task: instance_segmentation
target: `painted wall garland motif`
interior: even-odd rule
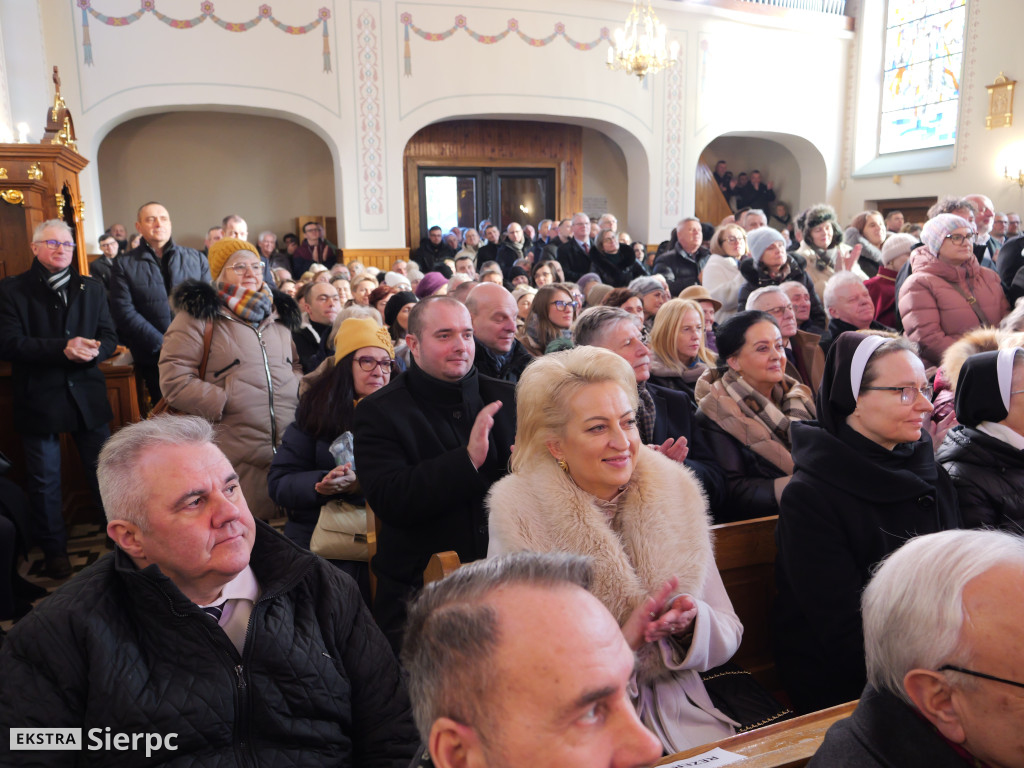
[[[555,24],[553,33],[543,38],[534,38],[522,32],[516,19],[509,19],[506,28],[500,33],[488,35],[482,34],[469,28],[467,18],[463,15],[456,15],[454,26],[441,32],[429,32],[418,27],[413,23],[411,13],[401,13],[400,21],[404,28],[404,75],[411,76],[410,32],[429,42],[444,41],[461,29],[476,42],[489,45],[497,43],[514,33],[524,42],[533,47],[545,47],[561,36],[571,47],[581,51],[588,51],[598,47],[601,43],[610,41],[610,31],[607,27],[601,28],[599,38],[590,42],[580,42],[566,35],[565,25],[561,22]]]
[[[90,38],[89,16],[101,23],[113,27],[125,27],[137,22],[146,14],[151,14],[172,29],[191,29],[209,20],[228,32],[244,32],[256,26],[263,21],[268,21],[279,30],[291,35],[304,35],[321,26],[323,37],[323,72],[332,72],[328,25],[331,14],[327,7],[320,8],[316,20],[302,26],[296,26],[283,23],[274,16],[270,4],[259,5],[257,16],[245,22],[229,22],[215,15],[213,2],[206,0],[200,3],[200,15],[189,19],[174,19],[156,9],[156,0],[141,0],[140,10],[125,16],[106,16],[92,7],[92,0],[76,0],[82,14],[84,64],[93,65],[92,46]]]

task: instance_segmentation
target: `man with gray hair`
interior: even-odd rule
[[[596,306],[582,312],[572,326],[572,341],[578,346],[592,345],[604,348],[617,354],[628,362],[634,371],[638,389],[637,427],[642,441],[675,461],[683,463],[693,471],[705,489],[712,512],[724,504],[725,478],[722,469],[709,449],[701,428],[694,420],[695,406],[687,393],[649,383],[650,373],[650,351],[642,340],[640,320],[637,316],[618,307]]]
[[[762,209],[753,208],[745,211],[741,218],[741,225],[745,230],[749,232],[759,228],[767,226],[768,223],[766,215]]]
[[[523,552],[466,565],[445,579],[428,586],[410,609],[408,635],[402,656],[409,678],[417,726],[435,767],[454,768],[470,765],[541,768],[635,768],[650,765],[661,757],[661,744],[639,721],[629,695],[635,660],[621,629],[606,607],[587,591],[592,576],[588,560],[578,555]]]
[[[405,768],[419,744],[399,666],[350,577],[310,552],[301,550],[251,515],[233,467],[214,442],[213,427],[201,417],[164,415],[123,427],[103,446],[98,473],[111,537],[118,546],[54,594],[11,631],[0,653],[0,722],[12,727],[74,727],[105,734],[124,751],[121,735],[131,735],[132,756],[110,752],[77,760],[91,764],[233,765],[238,764],[374,766]],[[10,751],[3,765],[58,765],[56,758],[40,762],[38,751]]]
[[[894,330],[874,320],[875,306],[868,290],[860,277],[850,271],[839,271],[827,280],[823,293],[823,305],[830,318],[829,324],[821,339],[820,345],[826,355],[833,342],[842,332],[870,330],[890,332]]]
[[[584,274],[591,271],[591,260],[590,251],[596,246],[590,235],[590,218],[585,212],[578,212],[573,215],[571,222],[571,236],[568,240],[557,247],[557,260],[561,265],[567,282],[576,282]]]
[[[710,256],[710,252],[703,246],[703,231],[700,220],[695,217],[686,217],[678,223],[675,231],[676,239],[674,246],[658,255],[653,266],[653,272],[665,276],[672,297],[678,296],[680,292],[689,286],[698,283],[704,265]]]
[[[1024,538],[997,531],[953,530],[916,537],[885,559],[863,593],[862,610],[868,683],[851,718],[833,724],[809,768],[962,768],[966,765],[1012,768],[1024,767],[1024,730],[1021,726],[1024,697],[1024,657],[1020,652],[1020,639],[1024,632],[1024,613],[1019,608],[1024,595]]]
[[[763,311],[773,315],[778,325],[785,345],[785,351],[787,359],[786,374],[811,388],[815,394],[820,386],[825,367],[825,357],[820,345],[821,337],[816,334],[800,330],[793,304],[786,292],[780,286],[768,285],[754,290],[747,299],[745,309]]]
[[[106,389],[105,377],[97,365],[112,355],[118,342],[103,283],[94,278],[81,276],[72,268],[75,252],[75,237],[65,222],[54,218],[36,226],[30,247],[35,257],[29,270],[0,283],[0,359],[12,362],[13,426],[22,438],[35,541],[45,554],[45,575],[62,580],[71,574],[62,508],[60,435],[67,432],[75,441],[87,481],[99,506],[99,492],[96,483],[96,463],[102,443],[109,435],[108,423],[113,416]]]

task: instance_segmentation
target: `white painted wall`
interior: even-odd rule
[[[961,114],[953,167],[947,170],[918,173],[907,167],[894,174],[858,179],[854,174],[858,160],[873,156],[872,142],[877,138],[877,112],[880,89],[878,54],[882,17],[874,3],[863,3],[858,23],[861,34],[858,43],[858,61],[859,85],[856,102],[857,138],[857,158],[852,151],[845,159],[842,178],[845,188],[842,198],[841,220],[846,220],[863,209],[867,203],[880,199],[983,193],[991,197],[997,210],[1024,212],[1024,191],[1016,183],[1003,180],[1003,165],[1016,156],[1016,168],[1024,167],[1024,95],[1017,93],[1014,100],[1015,118],[1013,126],[987,130],[984,124],[990,102],[985,86],[992,83],[1002,70],[1008,78],[1019,80],[1017,90],[1024,88],[1024,60],[1021,56],[1020,30],[1024,28],[1024,3],[995,0],[969,0],[965,59],[969,65],[961,81]]]
[[[331,72],[325,72],[321,27],[306,35],[288,35],[264,21],[246,32],[229,32],[206,21],[192,29],[172,29],[149,13],[131,25],[113,27],[88,17],[93,63],[84,64],[82,12],[74,0],[0,0],[0,7],[43,7],[43,33],[28,27],[17,51],[8,46],[6,18],[2,18],[8,60],[27,47],[45,51],[46,65],[59,64],[64,74],[65,97],[75,117],[81,153],[94,161],[103,138],[116,126],[133,117],[184,110],[246,113],[282,118],[306,127],[324,141],[331,155],[341,245],[349,247],[395,247],[404,244],[403,146],[423,126],[439,120],[467,117],[552,120],[582,125],[611,137],[622,153],[626,169],[626,210],[615,211],[635,236],[651,240],[693,210],[693,173],[703,148],[722,134],[738,133],[777,141],[790,151],[801,168],[801,198],[838,202],[846,83],[853,34],[790,17],[783,19],[689,3],[658,1],[654,7],[682,48],[680,67],[641,82],[606,68],[602,30],[622,26],[632,0],[491,0],[486,4],[455,5],[404,0],[296,0],[272,5],[285,24],[302,25],[316,19],[319,7],[327,7]],[[558,37],[543,47],[525,43],[514,31],[498,42],[483,45],[459,28],[443,40],[429,41],[410,31],[407,43],[404,13],[422,30],[446,35],[462,16],[466,27],[479,34],[501,35],[513,18],[522,34],[543,39],[561,27],[569,38],[598,46],[585,52]],[[87,236],[94,237],[106,215],[95,161],[83,173]],[[229,21],[247,21],[257,14],[258,0],[215,0],[216,14]],[[155,0],[161,13],[189,19],[199,12],[193,0]],[[136,13],[140,0],[91,0],[94,10],[110,15]],[[811,117],[790,97],[810,78],[819,85]],[[763,51],[768,65],[751,88],[751,62],[745,51]],[[604,188],[622,183],[621,178],[595,174],[587,184]],[[44,73],[39,66],[25,77],[37,82]],[[17,83],[26,94],[39,86]]]
[[[586,210],[592,216],[598,216],[605,212],[611,212],[619,218],[619,230],[628,232],[633,236],[628,217],[628,171],[625,156],[620,148],[611,138],[596,130],[584,128],[582,134],[582,193],[584,198],[605,198],[607,202],[602,210]],[[637,222],[639,227],[647,222]]]
[[[106,224],[124,223],[131,232],[138,206],[153,198],[165,204],[172,216],[175,241],[187,246],[201,248],[208,228],[218,224],[227,214],[238,214],[247,220],[250,241],[255,243],[258,232],[269,229],[280,236],[289,231],[297,233],[296,217],[307,215],[335,215],[333,166],[330,153],[324,142],[308,130],[288,120],[252,115],[207,111],[157,114],[132,119],[110,130],[100,146],[97,163]]]

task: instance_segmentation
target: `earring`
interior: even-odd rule
[[[567,463],[564,458],[561,458],[556,461],[559,467],[565,474],[569,474],[569,467]]]

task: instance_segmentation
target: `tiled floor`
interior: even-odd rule
[[[44,565],[42,550],[35,548],[30,551],[27,561],[20,564],[19,571],[24,578],[52,592],[68,581],[76,574],[108,553],[106,532],[104,527],[98,524],[74,525],[69,532],[68,554],[72,567],[72,576],[65,580],[55,580],[41,575]],[[270,521],[273,526],[279,529],[283,528],[285,518]],[[0,629],[9,630],[14,623],[10,621],[2,621],[0,625]],[[45,597],[35,603],[37,606]]]

